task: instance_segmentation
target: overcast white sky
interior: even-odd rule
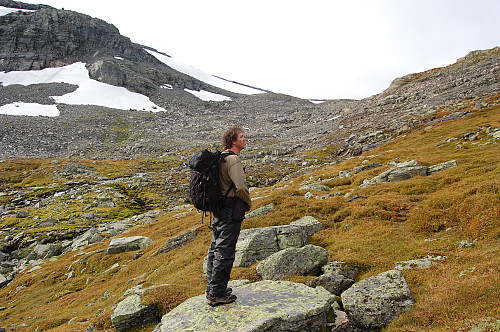
[[[30,3],[41,3],[98,17],[114,25],[134,42],[152,47],[208,73],[260,88],[304,98],[330,99],[351,98],[361,99],[382,92],[394,78],[450,64],[470,51],[500,46],[500,0],[484,0],[302,0],[145,0],[132,2],[120,0],[23,0]]]

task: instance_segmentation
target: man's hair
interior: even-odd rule
[[[222,144],[225,149],[229,149],[232,147],[233,143],[237,138],[239,133],[244,133],[244,131],[242,127],[238,125],[234,125],[230,127],[224,132],[224,133],[222,137]]]

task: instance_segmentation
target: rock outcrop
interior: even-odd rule
[[[302,227],[287,225],[289,226],[278,226],[262,228],[257,228],[242,230],[238,239],[236,247],[235,259],[234,266],[247,266],[252,264],[257,261],[261,260],[281,250],[289,248],[299,248],[307,244],[307,235]]]
[[[415,269],[425,269],[437,265],[437,262],[442,261],[446,259],[446,257],[440,256],[427,256],[429,257],[418,259],[410,260],[408,261],[396,262],[395,266],[395,270],[400,270]]]
[[[0,70],[4,71],[23,70],[33,70],[60,66],[87,59],[107,57],[113,57],[119,55],[135,61],[148,61],[153,64],[155,60],[140,45],[134,44],[128,38],[121,36],[118,29],[105,21],[82,14],[70,11],[60,10],[47,6],[32,11],[12,13],[8,15],[0,16]]]
[[[320,273],[321,269],[328,261],[328,252],[324,249],[318,246],[311,245],[307,245],[301,248],[290,248],[282,250],[270,256],[258,264],[257,269],[258,274],[265,280],[280,280],[289,275],[317,275]]]
[[[35,260],[40,259],[42,260],[47,259],[51,257],[60,255],[62,252],[62,246],[59,244],[39,244],[35,246],[35,247],[27,257],[28,262],[30,260]]]
[[[213,308],[207,305],[205,295],[197,296],[186,301],[164,316],[154,331],[159,332],[210,331],[214,332],[219,331],[261,332],[268,331],[294,331],[298,332],[317,331],[327,327],[327,316],[335,299],[333,295],[322,288],[311,288],[302,284],[280,281],[263,281],[235,288],[232,292],[238,296],[237,301],[228,305]]]
[[[311,216],[306,216],[292,222],[291,221],[290,226],[297,226],[302,228],[305,232],[307,236],[311,236],[320,231],[324,228],[323,224],[320,222],[315,218]]]
[[[196,229],[192,229],[176,236],[171,238],[167,240],[164,246],[160,249],[159,253],[165,253],[170,251],[176,249],[183,247],[195,240],[196,236]]]
[[[390,163],[393,167],[370,179],[365,179],[360,187],[364,187],[374,185],[378,183],[389,182],[395,182],[407,180],[416,176],[426,176],[431,175],[437,172],[456,167],[458,166],[457,162],[454,160],[449,161],[428,167],[428,166],[421,166],[417,160],[410,161],[399,163]]]
[[[116,254],[124,252],[137,250],[142,249],[146,247],[153,242],[150,238],[142,236],[132,236],[134,237],[116,238],[112,239],[108,247],[107,252],[109,254]]]
[[[381,328],[398,317],[401,312],[407,310],[415,303],[410,290],[405,280],[400,271],[396,270],[391,270],[376,276],[362,280],[351,287],[341,294],[343,306],[348,316],[351,323],[356,326],[369,329],[376,329]]]
[[[119,303],[111,316],[111,319],[113,326],[117,332],[125,332],[136,326],[153,322],[157,322],[159,318],[155,308],[151,306],[146,306],[141,303],[141,296],[136,294],[132,294]]]

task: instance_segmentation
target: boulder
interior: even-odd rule
[[[301,248],[289,248],[278,252],[270,256],[258,264],[257,268],[257,272],[264,280],[279,280],[289,275],[318,275],[321,270],[321,267],[327,263],[328,259],[328,252],[324,249],[318,246],[311,245],[307,245]]]
[[[332,273],[341,275],[348,279],[352,279],[354,280],[356,275],[358,271],[358,268],[346,266],[348,265],[344,262],[336,261],[331,261],[322,267],[322,270],[324,274]]]
[[[360,167],[355,167],[353,168],[353,172],[356,174],[364,171],[369,170],[380,167],[383,165],[379,163],[371,163],[371,164],[359,166]]]
[[[122,233],[123,232],[129,228],[131,226],[127,225],[124,221],[115,221],[117,222],[112,222],[106,223],[97,227],[97,229],[100,234],[105,232],[109,234],[111,236],[115,236]]]
[[[371,180],[378,183],[385,182],[390,182],[401,181],[409,179],[416,176],[427,176],[427,166],[422,166],[415,160],[410,161],[397,164],[392,168],[380,174]]]
[[[374,329],[381,328],[398,317],[401,312],[409,309],[414,303],[411,292],[405,280],[400,271],[396,270],[391,270],[373,277],[365,279],[356,283],[341,294],[343,306],[348,316],[351,323],[356,326],[369,329]]]
[[[88,230],[83,234],[74,239],[71,245],[71,250],[74,251],[81,249],[86,246],[102,241],[104,238],[96,228],[91,228]]]
[[[109,254],[114,254],[131,251],[142,249],[146,247],[153,242],[150,238],[142,236],[134,236],[132,237],[118,238],[112,239],[108,247],[107,252]]]
[[[321,224],[318,220],[311,216],[306,216],[290,223],[291,226],[295,226],[302,227],[307,235],[310,236],[318,232],[324,228],[323,224]]]
[[[29,216],[29,212],[25,210],[21,210],[16,212],[16,218],[28,218]]]
[[[340,274],[330,272],[322,275],[312,280],[308,284],[309,286],[314,288],[320,286],[321,286],[331,293],[337,295],[339,295],[350,287],[354,284],[354,280],[346,277]]]
[[[165,253],[175,249],[181,248],[194,241],[196,236],[196,229],[192,229],[179,235],[172,238],[168,239],[162,249],[160,249],[159,253]]]
[[[320,287],[314,289],[302,284],[283,281],[261,281],[236,288],[232,292],[239,298],[233,303],[213,308],[207,305],[205,295],[194,297],[186,301],[165,315],[159,324],[153,332],[216,331],[262,332],[267,331],[294,331],[298,332],[319,331],[327,327],[327,317],[335,300],[334,296]]]
[[[425,258],[399,262],[396,262],[395,267],[396,270],[400,270],[413,269],[415,268],[420,269],[424,269],[429,268],[435,265],[437,265],[436,261],[441,261],[446,259],[446,257],[440,256],[429,256]]]
[[[321,191],[331,191],[331,188],[325,185],[317,184],[306,184],[302,186],[301,185],[300,190],[304,190]]]
[[[236,246],[234,266],[248,266],[259,260],[264,259],[272,254],[284,249],[295,247],[299,248],[303,246],[307,243],[307,235],[302,227],[287,225],[284,226],[277,226],[261,228],[257,228],[242,230],[239,236]]]
[[[243,286],[251,283],[251,281],[247,279],[240,279],[238,280],[232,280],[228,282],[228,287],[234,288]]]
[[[458,165],[456,161],[457,160],[451,160],[446,162],[431,166],[428,169],[428,175],[434,174],[434,173],[451,168],[457,167]]]
[[[10,280],[6,278],[3,274],[0,273],[0,288],[1,288],[7,285],[10,281]]]
[[[26,258],[28,261],[33,260],[42,259],[47,259],[51,257],[60,255],[62,252],[62,246],[58,244],[37,244],[30,254]]]
[[[353,176],[353,174],[351,172],[347,171],[340,171],[339,174],[339,178],[348,178]]]
[[[394,182],[407,180],[416,176],[427,176],[427,169],[429,169],[425,166],[413,166],[411,167],[398,167],[391,172],[388,176],[388,181],[390,182]]]
[[[258,208],[256,210],[252,211],[245,215],[245,218],[251,218],[260,216],[268,213],[274,210],[274,204],[272,203]]]
[[[127,331],[132,328],[141,325],[153,322],[157,322],[159,318],[155,307],[142,305],[140,295],[134,294],[127,297],[117,305],[111,317],[111,319],[113,326],[117,332]]]

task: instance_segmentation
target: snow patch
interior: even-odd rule
[[[28,103],[17,102],[1,106],[0,107],[0,114],[13,115],[38,116],[58,117],[60,113],[56,105],[43,105],[35,103]]]
[[[231,100],[231,98],[223,95],[213,93],[203,90],[198,91],[194,90],[184,89],[186,91],[194,95],[200,99],[206,101],[227,101]]]
[[[67,66],[55,68],[47,68],[42,70],[24,71],[0,72],[0,81],[5,86],[15,84],[28,85],[32,84],[53,83],[65,83],[77,85],[78,87],[76,91],[60,96],[54,96],[52,97],[56,103],[62,103],[74,105],[93,105],[125,110],[131,109],[158,112],[165,110],[151,102],[148,97],[135,92],[131,92],[122,87],[118,87],[96,81],[89,78],[88,71],[85,66],[85,63],[78,62]]]
[[[213,76],[193,67],[183,63],[181,61],[177,60],[165,55],[155,52],[151,50],[144,49],[159,60],[175,70],[181,72],[206,83],[219,88],[236,93],[252,95],[250,94],[255,94],[266,93],[260,90],[248,87],[235,83]]]
[[[341,115],[336,115],[326,120],[327,121],[332,121],[337,119],[341,117]]]
[[[0,16],[3,16],[9,14],[13,12],[21,11],[26,12],[30,12],[35,10],[20,9],[16,8],[10,8],[2,6],[0,6]]]

